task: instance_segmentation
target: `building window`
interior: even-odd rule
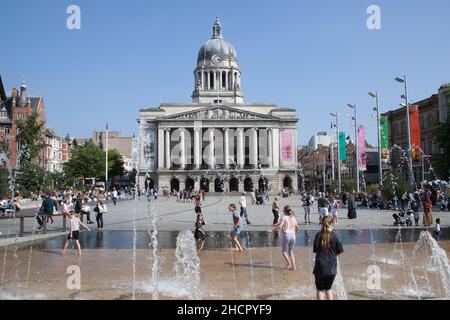
[[[8,127],[4,127],[4,133],[5,135],[9,135],[10,133],[10,128]]]
[[[422,115],[421,115],[419,120],[420,124],[420,129],[424,129],[424,119]]]
[[[406,126],[405,121],[402,121],[401,124],[401,134],[406,134]]]
[[[427,128],[431,128],[432,126],[432,115],[430,114],[428,114],[427,119]]]

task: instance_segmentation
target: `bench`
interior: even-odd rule
[[[16,215],[14,211],[6,213],[2,216],[0,216],[0,220],[19,219],[20,219],[19,237],[23,237],[24,235],[24,223],[25,219],[30,218],[35,218],[38,216],[42,218],[46,218],[50,216],[53,217],[58,217],[62,216],[63,217],[62,222],[62,232],[66,231],[66,229],[67,215],[60,213],[55,214],[51,215],[47,215],[25,214],[20,214],[16,213]],[[46,234],[47,228],[47,219],[44,219],[43,228],[43,233]],[[83,215],[86,213],[81,213],[80,215],[80,219],[83,223]]]

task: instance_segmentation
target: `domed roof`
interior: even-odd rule
[[[198,55],[198,62],[205,59],[207,60],[211,59],[214,55],[218,55],[223,59],[227,59],[236,60],[237,56],[235,48],[228,42],[223,39],[221,32],[221,25],[218,18],[217,18],[215,23],[213,27],[213,34],[212,38],[205,43],[200,49]]]

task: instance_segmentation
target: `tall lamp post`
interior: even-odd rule
[[[341,162],[340,157],[339,138],[339,129],[338,114],[337,112],[335,113],[330,113],[331,116],[335,118],[336,122],[335,124],[337,141],[337,165],[338,185],[338,189],[339,195],[341,192],[341,170],[340,166]]]
[[[406,120],[407,126],[407,147],[408,175],[408,186],[409,192],[413,192],[413,176],[412,165],[411,146],[410,125],[409,108],[408,97],[407,78],[405,74],[403,77],[399,77],[395,78],[395,81],[400,82],[398,83],[404,84],[404,93],[401,97],[405,100]]]
[[[376,110],[377,128],[378,149],[378,155],[379,175],[379,182],[380,186],[383,186],[383,176],[382,171],[383,173],[382,164],[382,158],[381,141],[380,122],[379,103],[379,99],[378,92],[372,93],[374,92],[370,92],[367,94],[376,100],[376,105],[373,109],[375,112]]]
[[[354,120],[355,134],[355,155],[356,165],[355,163],[356,169],[356,192],[359,193],[360,191],[360,186],[359,179],[360,181],[359,172],[359,162],[358,145],[357,126],[357,106],[355,102],[352,106],[352,104],[348,104],[346,105],[354,110],[354,115],[351,120]]]
[[[106,123],[106,128],[105,145],[105,149],[106,153],[105,158],[105,191],[107,192],[109,188],[108,187],[108,123]]]

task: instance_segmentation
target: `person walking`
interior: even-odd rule
[[[103,231],[104,224],[103,215],[103,214],[107,212],[107,208],[106,204],[102,201],[100,200],[97,204],[93,211],[97,213],[96,218],[97,226],[97,231]]]
[[[305,211],[304,218],[305,224],[311,224],[311,207],[313,204],[314,199],[312,195],[308,192],[309,193],[306,193],[303,199],[303,203],[304,211]]]
[[[112,192],[111,194],[114,206],[116,206],[118,197],[118,192],[116,188],[114,187]]]
[[[238,239],[239,236],[242,230],[242,222],[241,215],[236,209],[236,205],[231,203],[228,207],[228,211],[232,214],[233,222],[233,230],[231,234],[231,238],[232,242],[235,246],[238,251],[244,251]]]
[[[427,187],[427,188],[423,195],[423,199],[422,199],[424,211],[423,218],[423,222],[424,226],[430,227],[431,226],[433,222],[432,207],[432,203],[431,196],[430,187]]]
[[[295,259],[293,249],[295,245],[296,241],[296,232],[299,230],[298,223],[294,215],[293,209],[288,205],[286,205],[283,210],[284,215],[281,220],[281,223],[274,228],[282,231],[282,252],[283,256],[286,261],[286,269],[291,270],[296,270]]]
[[[319,198],[318,200],[319,218],[319,224],[321,224],[322,219],[329,214],[328,208],[329,206],[329,202],[326,198],[325,193],[321,193]]]
[[[199,214],[202,213],[201,207],[202,203],[200,196],[196,196],[195,201],[194,203],[195,207],[194,209],[195,213]]]
[[[44,193],[44,199],[42,203],[41,207],[36,218],[39,225],[38,230],[42,229],[47,222],[48,218],[49,217],[53,215],[55,210],[57,210],[57,206],[56,201],[50,197],[50,194],[46,193]]]
[[[63,256],[66,252],[66,250],[70,241],[73,240],[75,241],[78,250],[78,254],[81,255],[81,247],[79,241],[79,236],[80,226],[84,227],[85,228],[89,231],[90,231],[89,227],[81,222],[79,217],[81,217],[77,213],[72,211],[71,213],[71,217],[69,221],[70,225],[70,232],[67,239],[63,249],[62,254]]]
[[[279,221],[279,217],[280,203],[279,199],[280,200],[278,196],[277,195],[274,199],[272,206],[272,211],[274,219],[273,220],[273,226],[277,225]]]
[[[321,231],[316,234],[313,247],[313,253],[316,253],[315,262],[313,273],[315,277],[315,282],[317,293],[317,300],[333,300],[333,295],[331,290],[337,271],[337,256],[345,251],[337,234],[333,230],[333,218],[330,216],[326,216],[322,221]]]
[[[240,213],[241,217],[245,217],[246,223],[250,225],[251,223],[248,218],[247,206],[246,202],[245,193],[242,193],[239,201],[240,207]]]
[[[334,197],[333,195],[330,195],[329,201],[330,205],[329,204],[330,212],[330,213],[333,218],[333,222],[336,226],[338,223],[338,212],[339,206],[338,202]]]
[[[206,225],[202,214],[198,214],[196,219],[194,236],[196,241],[197,241],[197,249],[198,251],[202,251],[204,246],[204,243],[206,239],[206,235],[204,229],[203,231],[203,226]]]
[[[355,219],[357,218],[356,205],[355,196],[353,193],[348,199],[348,214],[347,212],[348,219]]]

